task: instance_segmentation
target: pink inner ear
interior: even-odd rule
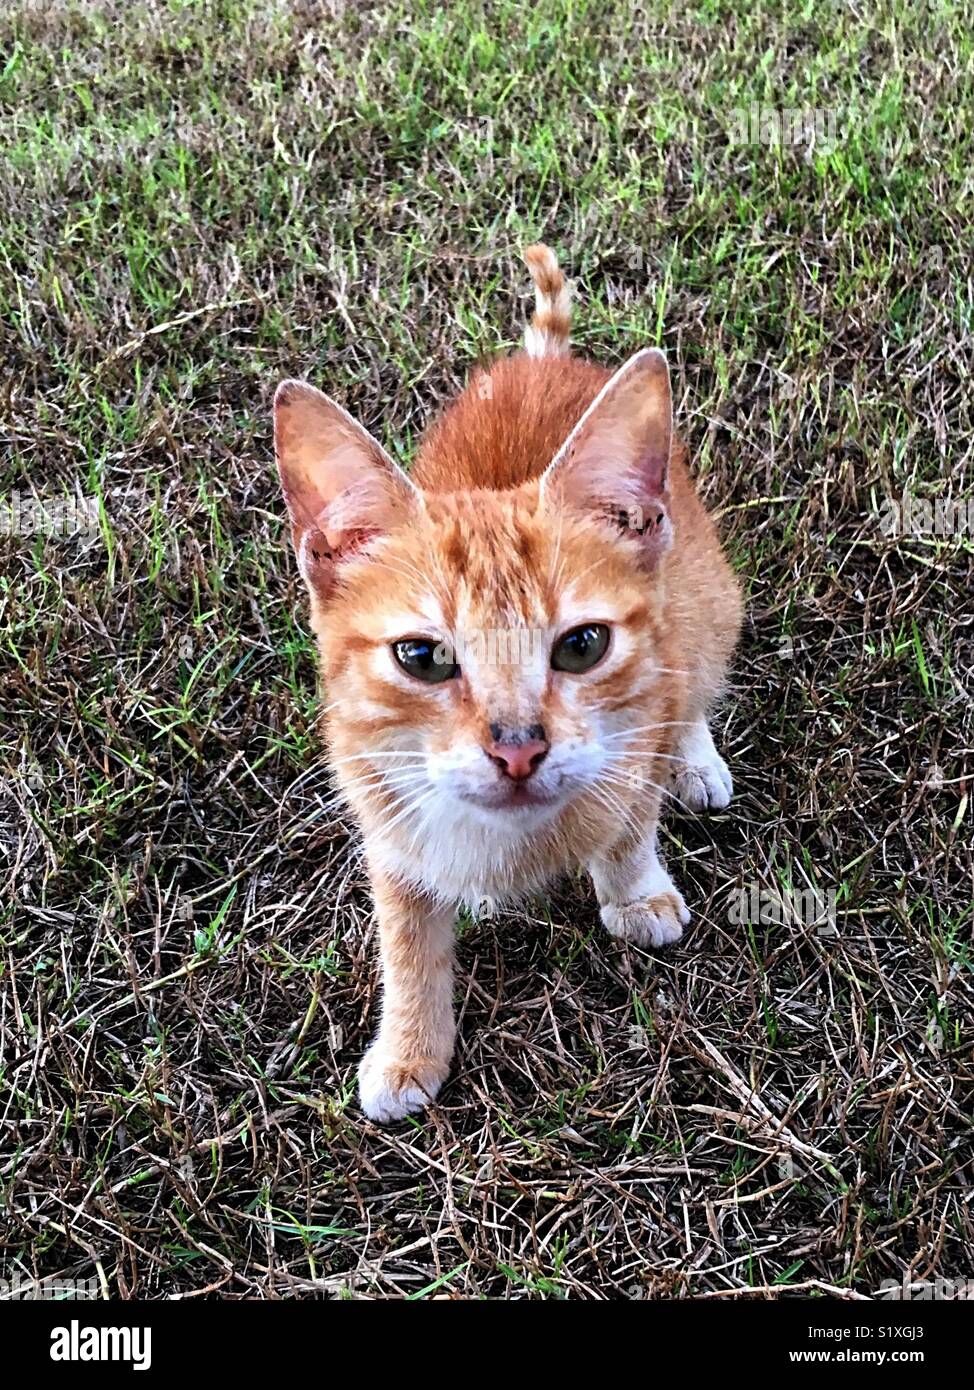
[[[389,529],[396,523],[398,508],[394,489],[389,479],[376,470],[356,477],[326,504],[317,517],[317,523],[338,551],[346,549],[348,535],[364,531],[376,533]]]
[[[336,538],[331,538],[318,528],[295,529],[295,547],[302,576],[315,593],[324,599],[333,591],[338,579],[341,565],[353,558],[381,534],[378,530],[365,528],[343,532]]]
[[[384,478],[377,476],[365,478],[346,488],[320,511],[319,515],[307,526],[295,520],[294,529],[295,547],[302,573],[310,586],[323,597],[333,590],[340,566],[358,555],[399,521],[394,490]]]
[[[380,446],[346,411],[307,383],[291,381],[280,385],[275,400],[275,439],[279,473],[292,524],[292,534],[301,572],[312,590],[323,597],[334,587],[338,566],[367,547],[375,539],[403,522],[420,499],[418,492]]]
[[[307,533],[307,551],[314,563],[328,563],[337,564],[351,558],[383,533],[376,529],[360,529],[346,531],[337,536],[331,536],[317,529],[309,529]]]
[[[668,374],[662,353],[647,349],[628,361],[606,385],[560,449],[542,479],[542,497],[552,493],[574,509],[596,512],[639,543],[643,559],[653,564],[673,543],[673,528],[669,510],[668,472],[672,438],[671,401]]]
[[[581,506],[608,503],[622,508],[645,507],[647,515],[655,502],[665,510],[672,431],[672,407],[666,361],[658,350],[645,350],[631,359],[608,382],[558,452],[542,479],[542,491],[557,489],[568,503]]]

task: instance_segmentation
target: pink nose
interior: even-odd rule
[[[492,742],[487,751],[492,760],[504,775],[515,781],[523,781],[530,777],[540,765],[549,750],[548,742],[541,739],[531,739],[522,743],[510,744]]]

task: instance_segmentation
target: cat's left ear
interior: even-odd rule
[[[669,481],[669,467],[672,438],[672,401],[666,358],[658,349],[646,349],[636,354],[616,372],[578,422],[541,478],[542,504],[561,503],[585,511],[593,510],[639,539],[646,561],[656,563],[673,543]]]
[[[312,594],[325,601],[334,589],[343,563],[367,548],[377,538],[405,523],[422,501],[418,490],[387,454],[380,444],[338,404],[303,381],[284,381],[277,390],[274,403],[275,445],[281,485],[289,511],[298,566]]]

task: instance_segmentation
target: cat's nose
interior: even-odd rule
[[[524,729],[510,729],[492,724],[490,730],[492,740],[486,751],[491,759],[503,774],[515,781],[524,781],[537,770],[549,751],[549,745],[542,726],[534,725]]]

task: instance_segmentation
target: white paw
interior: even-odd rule
[[[711,764],[700,766],[691,766],[679,769],[673,779],[673,790],[676,798],[683,806],[694,811],[725,808],[731,800],[733,789],[732,779],[724,761],[717,755]]]
[[[681,762],[674,765],[672,780],[673,795],[684,808],[694,811],[725,808],[731,800],[733,785],[728,767],[715,748],[709,730],[703,721],[698,721],[690,729],[677,750]]]
[[[418,1058],[403,1062],[390,1053],[380,1040],[376,1040],[363,1056],[358,1073],[361,1106],[366,1115],[375,1122],[387,1124],[422,1111],[434,1100],[449,1070],[449,1062],[437,1063],[431,1058]]]
[[[601,907],[602,921],[612,936],[646,947],[656,947],[674,943],[681,938],[684,926],[690,922],[690,913],[679,891],[672,884],[669,889],[653,897],[620,906],[610,905]]]

